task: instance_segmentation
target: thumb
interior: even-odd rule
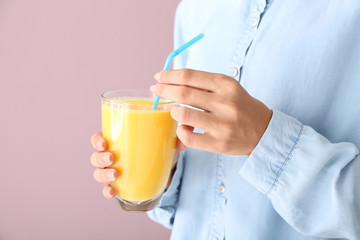
[[[186,147],[181,141],[179,138],[177,138],[176,143],[176,150],[180,151],[184,151],[186,148]]]

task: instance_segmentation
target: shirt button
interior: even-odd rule
[[[251,26],[255,27],[258,23],[259,22],[259,18],[253,18],[251,21]]]
[[[231,71],[233,72],[231,73],[233,77],[236,77],[238,74],[238,70],[239,69],[235,68]]]
[[[223,185],[219,185],[218,190],[220,193],[224,193],[225,191],[225,186]]]

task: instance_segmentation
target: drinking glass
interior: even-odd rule
[[[106,92],[102,96],[102,134],[108,144],[107,150],[113,154],[115,161],[111,167],[117,170],[119,176],[116,181],[111,183],[116,193],[116,198],[122,209],[129,211],[141,212],[150,210],[154,208],[159,200],[167,184],[171,170],[175,150],[177,121],[173,120],[170,114],[170,110],[176,103],[171,101],[161,100],[157,105],[157,109],[152,109],[153,103],[153,96],[150,91],[126,90]]]

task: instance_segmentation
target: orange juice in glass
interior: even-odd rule
[[[110,185],[116,190],[116,197],[120,205],[124,210],[131,211],[145,211],[153,209],[163,192],[168,181],[174,156],[176,140],[176,121],[171,118],[170,111],[175,102],[165,101],[160,101],[156,109],[152,109],[153,102],[153,98],[151,93],[147,91],[113,91],[102,94],[102,133],[108,144],[108,151],[112,152],[115,158],[115,162],[111,167],[117,170],[119,174],[118,179]]]

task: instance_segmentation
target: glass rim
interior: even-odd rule
[[[126,93],[143,93],[147,94],[151,93],[150,91],[146,90],[111,90],[113,91],[108,91],[101,94],[101,99],[108,102],[112,102],[120,104],[125,104],[132,105],[130,104],[141,105],[146,105],[146,106],[155,104],[153,102],[147,103],[132,103],[126,102],[125,98],[126,99],[133,98],[140,98],[151,99],[151,97],[142,97],[130,96],[126,96]],[[104,95],[113,94],[115,93],[123,93],[124,95],[124,100],[118,99],[114,99],[107,97]],[[156,104],[161,106],[168,105],[176,104],[176,102],[174,101],[169,100],[161,98],[160,101],[164,101]]]

